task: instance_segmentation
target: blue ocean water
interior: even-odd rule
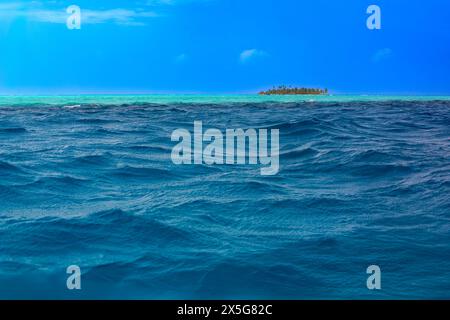
[[[0,98],[0,298],[203,299],[314,299],[450,298],[450,103],[448,99],[416,98],[276,98],[115,97]],[[205,128],[271,128],[280,130],[280,173],[274,176],[260,176],[259,167],[244,165],[229,166],[174,165],[170,157],[173,144],[170,138],[172,131],[179,128],[192,129],[195,120],[202,121]],[[68,265],[80,265],[82,272],[82,291],[69,291],[66,287]],[[382,291],[368,291],[366,268],[378,264],[382,271]]]

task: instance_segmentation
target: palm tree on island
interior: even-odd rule
[[[294,87],[289,86],[289,87],[283,85],[281,86],[275,87],[275,86],[271,89],[264,91],[259,92],[259,95],[327,95],[328,93],[328,89],[305,88],[304,87],[300,88]]]

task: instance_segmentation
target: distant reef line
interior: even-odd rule
[[[276,87],[274,86],[273,88],[268,90],[259,92],[258,94],[261,95],[327,95],[328,93],[328,89],[310,88],[301,87],[303,88],[287,86],[280,86]]]

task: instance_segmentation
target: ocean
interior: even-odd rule
[[[127,95],[119,96],[0,97],[0,299],[401,299],[450,299],[450,97],[326,96],[274,97],[266,96]],[[173,130],[182,128],[192,131],[194,121],[202,121],[204,128],[255,128],[280,129],[280,167],[277,175],[263,177],[255,165],[175,165],[171,159]],[[81,270],[81,290],[68,290],[66,267],[77,264]],[[381,290],[368,290],[366,269],[373,264],[381,268]]]

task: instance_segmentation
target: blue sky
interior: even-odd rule
[[[1,0],[0,5],[0,94],[139,93],[249,93],[280,84],[329,88],[333,93],[404,94],[450,94],[450,2],[446,0],[413,1],[401,0],[317,0],[313,1],[291,0],[161,0],[123,1],[115,0],[27,1]],[[82,10],[81,30],[69,30],[66,26],[66,7],[77,4]],[[380,5],[382,16],[382,30],[368,30],[366,8],[372,4]]]

